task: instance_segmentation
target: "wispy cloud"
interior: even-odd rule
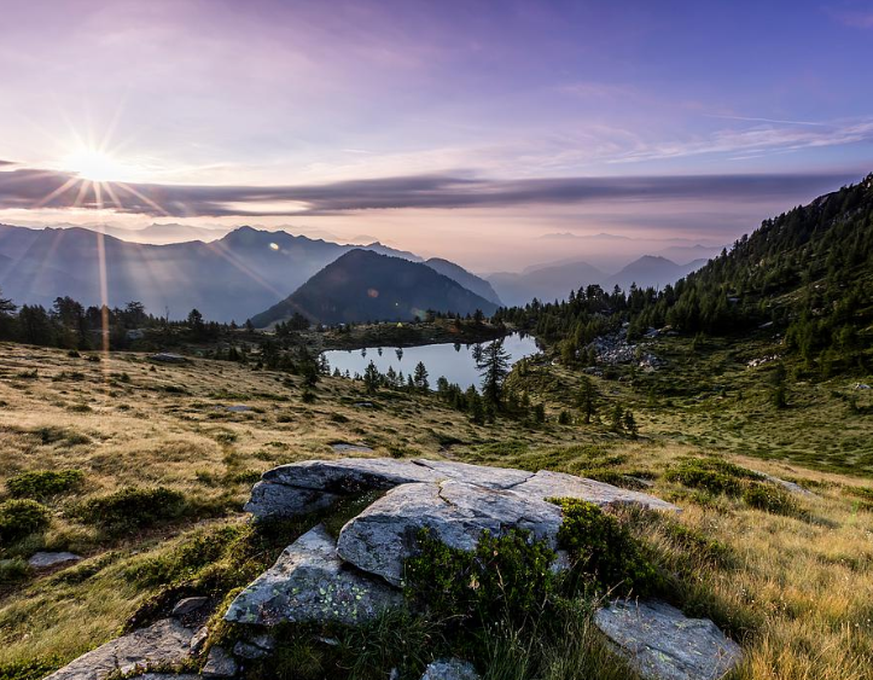
[[[873,9],[856,11],[835,10],[831,10],[830,13],[836,20],[845,25],[854,28],[870,29],[873,28]]]
[[[759,122],[783,125],[791,125],[821,127],[831,127],[827,123],[807,121],[777,119],[762,117],[754,117],[731,115],[723,115],[711,114],[706,116],[712,118],[750,122]]]
[[[96,191],[73,175],[30,169],[21,169],[0,174],[0,209],[66,208],[73,207],[97,209],[110,206],[120,213],[181,217],[200,217],[304,215],[328,215],[370,210],[405,209],[503,208],[516,206],[567,205],[601,202],[704,200],[711,199],[748,201],[815,193],[858,178],[844,174],[804,174],[596,177],[579,177],[500,180],[439,174],[343,181],[326,184],[291,186],[197,186],[112,183],[117,202],[106,205],[106,190]]]
[[[737,156],[753,154],[759,156],[773,153],[851,144],[873,140],[873,119],[844,123],[836,123],[825,127],[790,126],[767,124],[744,129],[723,129],[706,136],[668,143],[659,143],[652,145],[642,145],[637,149],[616,157],[606,162],[623,163],[668,159],[709,154],[729,154]]]

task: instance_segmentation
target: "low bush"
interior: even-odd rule
[[[660,589],[664,583],[656,567],[645,555],[641,546],[627,529],[614,517],[605,513],[595,504],[576,499],[555,499],[564,512],[564,519],[558,534],[559,546],[568,550],[573,560],[573,577],[584,585],[591,584],[600,590],[625,594],[632,592],[636,595],[644,596]]]
[[[91,499],[80,505],[75,513],[81,520],[111,532],[119,532],[134,529],[144,529],[179,517],[186,511],[186,502],[183,494],[163,487],[145,489],[136,487],[128,487],[106,496]]]
[[[797,504],[787,491],[772,484],[754,483],[744,489],[742,497],[747,505],[773,514],[794,515],[798,512]]]
[[[50,515],[48,509],[38,502],[28,499],[7,500],[0,505],[0,544],[9,544],[36,533],[43,532],[50,524]]]
[[[682,460],[679,464],[667,471],[665,477],[670,481],[676,481],[687,487],[704,490],[714,494],[725,494],[732,497],[740,496],[747,481],[764,479],[762,475],[729,462],[714,458],[689,458]]]
[[[543,542],[533,541],[527,532],[513,531],[499,538],[484,531],[474,552],[450,548],[434,537],[428,529],[423,529],[417,536],[417,553],[406,560],[404,578],[406,596],[412,605],[425,609],[436,620],[453,620],[459,624],[471,619],[483,624],[507,616],[515,620],[521,620],[542,610],[554,588],[555,578],[551,569],[556,554]]]
[[[34,471],[22,473],[7,480],[6,487],[9,494],[15,498],[26,498],[42,500],[70,491],[81,486],[84,479],[84,473],[80,470],[73,469],[61,471]]]
[[[124,572],[125,579],[142,586],[166,585],[180,582],[194,578],[201,569],[219,560],[225,553],[230,543],[244,533],[245,528],[241,526],[222,526],[218,530],[198,533],[172,549],[159,555],[150,557],[127,568]]]
[[[39,680],[58,668],[62,665],[62,660],[54,657],[41,657],[29,660],[0,664],[0,680]]]
[[[0,559],[0,590],[20,583],[30,578],[31,570],[26,561],[20,558],[12,559]]]

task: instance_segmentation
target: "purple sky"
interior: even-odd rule
[[[613,233],[651,239],[676,238],[715,244],[729,242],[765,218],[873,171],[873,92],[868,71],[873,60],[873,2],[530,2],[494,1],[307,2],[0,0],[4,27],[0,48],[0,221],[11,223],[109,222],[134,227],[157,221],[214,226],[251,223],[346,239],[365,234],[425,254],[441,254],[478,269],[514,268],[561,253],[538,249],[546,233]],[[70,174],[112,181],[98,192]]]

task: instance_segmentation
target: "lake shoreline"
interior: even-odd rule
[[[516,329],[502,324],[493,324],[484,321],[480,323],[470,320],[458,320],[438,319],[431,322],[412,323],[408,322],[396,323],[389,322],[343,328],[330,329],[320,335],[320,351],[346,350],[351,351],[374,347],[396,347],[407,348],[438,344],[458,343],[466,345],[492,341],[512,334]]]

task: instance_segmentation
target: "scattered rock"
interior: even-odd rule
[[[688,619],[677,609],[662,602],[636,603],[618,601],[596,612],[594,619],[597,626],[645,680],[718,680],[728,673],[742,660],[742,650],[736,643],[726,637],[709,619]]]
[[[140,667],[145,668],[150,665],[167,665],[179,663],[188,657],[192,638],[192,631],[173,619],[163,619],[146,628],[141,629],[113,640],[82,656],[48,676],[45,680],[101,680],[111,674],[123,670],[128,672]]]
[[[279,558],[274,566],[249,585],[233,602],[225,615],[226,620],[241,623],[264,625],[274,625],[281,622],[335,621],[347,624],[355,624],[372,618],[380,611],[400,604],[403,598],[400,593],[342,563],[337,554],[336,543],[322,525],[318,525],[289,546]]]
[[[82,557],[70,552],[37,552],[28,559],[28,565],[35,569],[47,569],[59,566],[71,564],[82,560]]]
[[[373,453],[374,451],[371,447],[360,444],[336,443],[331,445],[332,450],[337,453]]]
[[[473,666],[467,662],[456,659],[441,659],[433,662],[427,666],[420,680],[478,680],[481,678]]]
[[[788,491],[793,493],[807,497],[815,497],[817,495],[796,483],[765,473],[758,473],[767,481],[771,483],[782,487]]]
[[[474,550],[483,531],[487,530],[497,536],[514,528],[528,530],[536,538],[556,547],[556,536],[562,521],[561,508],[537,498],[505,490],[495,490],[450,480],[439,484],[425,483],[406,484],[394,488],[345,525],[341,531],[337,547],[340,557],[363,570],[382,577],[395,586],[401,585],[402,563],[414,551],[416,534],[423,528],[430,528],[434,537],[451,547],[469,551]]]
[[[234,658],[229,654],[220,646],[213,646],[208,653],[206,663],[201,670],[201,674],[203,678],[227,678],[235,676],[238,670],[238,665]]]
[[[184,363],[188,363],[189,360],[185,357],[174,353],[157,353],[149,356],[149,360],[154,362],[179,364]]]
[[[190,654],[195,656],[200,654],[208,638],[209,631],[207,626],[201,626],[192,637],[190,643]]]
[[[204,596],[196,596],[182,599],[175,606],[172,611],[171,616],[175,618],[180,618],[192,613],[203,607],[209,602],[209,598]]]
[[[266,658],[269,654],[269,650],[262,649],[261,647],[238,640],[233,649],[234,656],[250,660],[254,660]]]

